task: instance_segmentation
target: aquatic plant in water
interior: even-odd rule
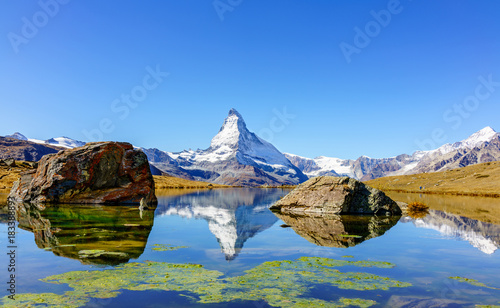
[[[465,277],[454,276],[448,278],[451,279],[458,281],[459,282],[469,283],[468,284],[480,287],[482,287],[490,289],[500,290],[499,288],[492,287],[485,284],[474,279],[467,278]]]
[[[341,272],[334,268],[345,266],[389,268],[395,267],[392,263],[369,261],[352,261],[313,257],[303,257],[293,261],[278,261],[266,262],[250,270],[246,271],[244,275],[232,277],[223,277],[223,273],[213,270],[209,270],[198,264],[177,264],[161,262],[128,263],[112,269],[85,271],[75,271],[47,277],[41,281],[57,284],[66,284],[74,290],[60,294],[49,293],[33,294],[18,294],[15,301],[3,297],[3,307],[27,307],[39,305],[47,305],[53,307],[79,307],[84,305],[92,298],[110,298],[118,296],[121,290],[143,291],[148,290],[183,291],[185,295],[200,303],[217,303],[237,300],[248,301],[266,301],[269,305],[279,307],[308,307],[312,306],[333,307],[345,307],[349,306],[366,307],[374,305],[376,301],[357,298],[339,298],[336,302],[306,297],[315,285],[329,285],[340,289],[361,290],[387,290],[393,287],[407,287],[411,284],[363,272]]]
[[[177,250],[183,248],[188,248],[188,246],[176,246],[168,244],[153,244],[153,246],[152,250],[155,251],[170,251]]]

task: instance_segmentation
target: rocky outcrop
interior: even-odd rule
[[[56,153],[64,148],[55,146],[39,144],[25,140],[21,140],[12,138],[0,137],[0,159],[12,158],[16,160],[25,161],[36,161],[40,160],[43,156],[47,154]]]
[[[0,159],[0,166],[15,167],[16,165],[15,160],[12,158],[8,158],[6,159]]]
[[[343,214],[365,214],[388,215],[401,215],[401,210],[395,201],[386,196],[382,191],[368,186],[357,180],[347,177],[340,177],[322,176],[313,178],[298,186],[286,196],[271,206],[271,210],[279,211],[283,213],[320,213]]]
[[[157,200],[155,194],[154,184],[147,158],[142,151],[134,149],[129,143],[109,142],[89,143],[82,147],[61,151],[56,154],[47,155],[42,158],[37,169],[21,174],[21,179],[15,183],[8,198],[12,202],[49,203],[98,203],[102,204],[115,203],[139,203],[143,197],[148,204],[155,204]]]

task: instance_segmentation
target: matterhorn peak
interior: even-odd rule
[[[242,118],[241,114],[236,110],[237,109],[231,108],[228,114],[228,117],[233,116],[235,116],[242,119]]]
[[[250,134],[242,117],[240,113],[233,108],[229,112],[224,122],[217,135],[212,139],[211,144],[211,148],[217,148],[223,145],[226,145],[232,148],[237,146],[241,134],[242,135]]]

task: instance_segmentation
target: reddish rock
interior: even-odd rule
[[[148,204],[155,204],[157,200],[155,194],[154,183],[147,157],[141,150],[136,150],[130,143],[110,142],[94,142],[77,148],[61,151],[56,154],[45,155],[40,161],[36,172],[22,174],[21,179],[14,184],[8,199],[15,202],[49,203],[139,203],[143,197]]]

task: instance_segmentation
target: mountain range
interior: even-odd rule
[[[436,149],[428,151],[416,151],[411,155],[403,154],[389,158],[373,158],[362,156],[355,160],[337,158],[321,156],[313,159],[285,153],[286,157],[305,174],[309,177],[325,175],[340,176],[348,176],[363,181],[374,179],[379,177],[443,171],[475,164],[500,160],[500,135],[490,127],[485,127],[464,140],[450,144],[446,144]]]
[[[388,158],[373,158],[362,156],[355,160],[321,156],[314,158],[308,158],[288,153],[282,153],[271,144],[249,131],[243,118],[235,109],[231,109],[217,134],[212,138],[210,147],[204,150],[185,150],[181,152],[168,152],[153,148],[147,149],[141,148],[148,157],[154,174],[166,174],[192,180],[197,180],[229,185],[244,186],[274,186],[299,184],[311,177],[324,175],[347,176],[363,181],[386,176],[442,171],[480,163],[500,160],[500,134],[490,127],[485,127],[464,140],[450,144],[446,144],[436,149],[428,151],[416,151],[412,155],[404,154]],[[46,140],[29,139],[19,133],[0,138],[0,158],[5,158],[7,152],[16,159],[31,160],[40,160],[40,154],[83,145],[83,142],[66,137],[53,138]],[[17,141],[31,148],[40,148],[41,153],[34,154],[35,150],[27,151],[18,145],[17,151],[10,150],[7,141],[12,143]]]

